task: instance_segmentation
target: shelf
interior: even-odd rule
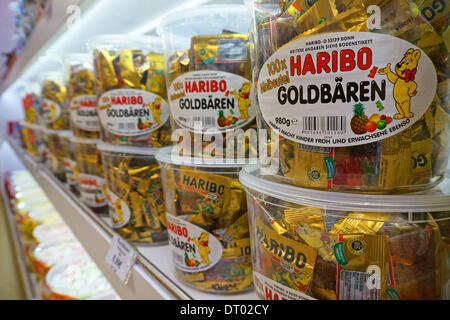
[[[106,263],[104,258],[110,246],[112,238],[115,232],[111,227],[111,222],[109,216],[100,216],[94,213],[88,208],[62,183],[53,176],[50,171],[41,164],[37,164],[34,159],[12,141],[8,140],[12,148],[39,184],[71,230],[82,244],[92,259],[102,271],[118,294],[124,299],[173,299],[196,300],[257,300],[255,291],[233,295],[229,294],[225,295],[207,293],[192,288],[178,280],[171,262],[170,249],[168,245],[156,246],[135,246],[138,255],[136,264],[133,266],[130,278],[127,285],[122,282]]]
[[[4,92],[22,73],[28,64],[35,56],[39,51],[55,34],[66,21],[68,16],[67,7],[71,5],[80,5],[84,0],[53,0],[50,5],[51,9],[49,13],[45,13],[37,23],[21,55],[17,56],[16,60],[8,72],[6,79],[0,84],[0,94]]]

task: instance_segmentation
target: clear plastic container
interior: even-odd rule
[[[164,79],[164,61],[161,40],[155,37],[151,37],[127,35],[105,35],[92,38],[88,42],[88,46],[93,55],[95,72],[96,92],[98,99],[98,113],[101,126],[101,135],[104,142],[115,144],[158,147],[171,144],[169,118],[169,110],[167,102],[167,92]]]
[[[45,276],[50,269],[57,264],[63,263],[68,260],[72,260],[77,257],[87,255],[80,243],[72,237],[67,238],[59,238],[47,241],[40,244],[32,251],[32,264],[34,272],[39,279]]]
[[[72,139],[73,135],[72,133],[64,135],[60,135],[63,151],[63,162],[66,179],[66,182],[72,192],[76,195],[80,195],[80,188],[79,175],[76,163],[75,156],[75,146]]]
[[[100,141],[99,139],[92,139],[73,137],[72,141],[75,147],[75,155],[76,167],[78,174],[80,185],[80,193],[81,199],[93,212],[100,214],[108,214],[108,206],[106,196],[107,193],[100,151],[98,150],[97,145]]]
[[[55,176],[61,181],[66,183],[66,171],[64,163],[65,163],[65,148],[64,144],[66,140],[72,136],[72,132],[69,130],[55,130],[47,129],[46,131],[49,154],[50,164],[50,169]]]
[[[250,240],[248,229],[248,219],[245,193],[238,179],[238,173],[242,165],[237,161],[204,163],[200,158],[183,157],[172,155],[172,147],[160,149],[156,156],[161,165],[161,170],[165,202],[170,248],[172,252],[172,262],[176,269],[178,278],[190,286],[205,291],[216,293],[234,293],[250,290],[252,286]]]
[[[25,82],[23,83],[20,96],[21,96],[22,105],[24,112],[26,122],[36,124],[40,124],[40,119],[38,115],[39,109],[41,104],[40,93],[41,89],[38,82]]]
[[[70,130],[69,113],[67,106],[67,92],[65,84],[65,76],[63,70],[59,71],[47,71],[40,74],[39,78],[41,81],[41,99],[42,99],[40,111],[41,117],[48,129],[59,130]]]
[[[390,299],[394,300],[427,299],[450,299],[444,295],[449,286],[450,266],[450,179],[446,179],[436,188],[426,192],[403,195],[367,195],[321,191],[280,184],[257,165],[244,167],[240,174],[240,180],[247,192],[249,211],[250,232],[252,239],[253,273],[256,292],[261,299],[314,299],[349,300]]]
[[[111,290],[112,288],[110,284],[101,271],[88,257],[59,264],[51,268],[45,278],[46,284],[50,290],[52,300],[80,300],[87,299],[92,296]]]
[[[71,125],[74,135],[79,137],[96,139],[100,138],[100,124],[97,111],[97,97],[95,93],[95,87],[94,71],[91,54],[85,53],[79,53],[77,54],[70,54],[63,57],[63,61],[65,65],[67,74],[66,80],[67,94],[67,103],[70,113]]]
[[[252,21],[253,54],[254,60],[253,79],[257,89],[256,95],[260,129],[268,130],[272,139],[268,144],[279,151],[278,174],[284,183],[311,188],[369,193],[403,193],[428,189],[439,183],[444,176],[450,150],[448,142],[449,106],[448,50],[444,40],[431,26],[412,1],[339,0],[331,1],[286,1],[270,0],[266,1],[246,0]],[[278,149],[275,141],[280,137]]]
[[[155,160],[155,155],[158,149],[123,146],[101,143],[97,146],[102,155],[102,160],[107,189],[107,200],[109,208],[109,213],[113,224],[113,228],[126,240],[133,243],[157,245],[167,243],[167,226],[165,214],[164,202],[159,163]]]
[[[198,140],[202,133],[217,134],[223,134],[223,149],[236,147],[228,144],[234,143],[234,134],[236,129],[256,128],[255,118],[256,110],[252,95],[252,81],[248,34],[249,28],[249,22],[245,6],[239,5],[210,5],[177,12],[172,14],[163,20],[158,30],[164,42],[166,77],[173,129],[186,129],[191,135],[190,141],[194,142],[194,135]]]

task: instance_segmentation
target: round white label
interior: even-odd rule
[[[64,158],[64,166],[67,182],[70,185],[74,185],[78,184],[78,181],[75,173],[76,171],[76,162],[72,160],[69,158]]]
[[[270,127],[286,138],[299,143],[315,146],[349,146],[365,144],[381,140],[398,133],[409,127],[423,115],[435,96],[437,81],[436,71],[431,60],[423,51],[407,41],[388,35],[366,32],[338,32],[311,36],[289,43],[273,54],[265,63],[261,69],[258,82],[258,97],[262,116]]]
[[[98,111],[100,122],[104,129],[114,134],[120,135],[133,136],[151,132],[156,130],[166,123],[169,117],[169,108],[167,102],[162,98],[154,93],[132,89],[118,89],[109,91],[103,94],[98,101],[99,106]]]
[[[169,88],[169,96],[170,108],[174,121],[181,127],[193,132],[203,133],[207,130],[212,133],[215,132],[223,132],[242,127],[250,123],[256,117],[256,109],[251,100],[251,95],[252,85],[250,81],[243,77],[227,72],[203,70],[205,71],[195,71],[186,73],[176,78],[171,84]]]
[[[41,106],[41,109],[42,117],[45,123],[51,123],[58,119],[60,117],[61,113],[61,106],[57,103],[53,101],[47,99],[43,99]]]
[[[222,256],[222,246],[220,242],[216,237],[205,230],[191,223],[167,213],[166,213],[169,242],[172,253],[173,261],[178,268],[186,272],[200,272],[209,269],[219,262]]]
[[[72,123],[78,127],[83,130],[92,132],[96,132],[100,130],[100,124],[98,119],[97,108],[97,97],[94,95],[83,95],[72,98],[70,104],[70,115]]]
[[[107,200],[109,208],[110,215],[113,223],[113,228],[120,228],[128,224],[130,220],[131,214],[130,210],[126,203],[115,194],[111,190],[107,189]]]
[[[88,206],[93,208],[100,207],[107,205],[106,197],[105,193],[106,191],[105,180],[97,176],[85,174],[79,174],[80,184],[80,192],[82,201]]]

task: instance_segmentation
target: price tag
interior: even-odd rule
[[[125,284],[127,284],[131,271],[131,269],[135,262],[137,256],[136,251],[132,248],[130,244],[124,240],[117,234],[115,234],[112,239],[111,246],[107,253],[105,257],[106,262],[108,263],[110,267]]]

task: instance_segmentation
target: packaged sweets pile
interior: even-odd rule
[[[91,209],[96,213],[103,214],[108,214],[108,207],[106,197],[106,188],[102,161],[100,152],[97,147],[97,144],[101,141],[98,139],[90,139],[86,138],[72,137],[72,142],[74,146],[74,152],[76,165],[74,175],[79,177],[79,187],[81,200]]]
[[[448,299],[447,292],[450,284],[449,235],[450,210],[449,179],[444,179],[449,155],[448,134],[449,118],[448,50],[438,28],[429,24],[414,1],[341,0],[327,1],[250,1],[246,2],[252,19],[252,31],[254,66],[253,71],[260,130],[268,130],[271,135],[267,145],[273,152],[271,166],[261,165],[247,166],[240,172],[240,180],[247,192],[255,290],[261,299],[275,300],[290,299],[368,300],[428,299]]]
[[[396,0],[388,1],[379,0],[287,1],[248,1],[253,23],[255,65],[253,71],[262,128],[276,131],[279,136],[279,175],[287,182],[304,187],[349,191],[388,193],[427,189],[442,181],[449,155],[448,136],[449,112],[448,49],[439,33],[429,24],[413,1]],[[369,6],[377,6],[377,15],[370,14]]]
[[[218,5],[197,8],[172,14],[164,20],[158,31],[165,44],[166,81],[173,129],[183,129],[189,132],[191,136],[181,138],[187,149],[193,141],[200,138],[203,133],[214,135],[216,144],[220,149],[211,150],[205,149],[208,143],[204,143],[200,152],[193,150],[194,156],[220,155],[230,153],[234,158],[237,147],[234,134],[237,129],[255,128],[256,107],[252,99],[252,81],[248,31],[249,27],[247,14],[244,6],[234,5]],[[249,147],[247,142],[245,149]]]
[[[242,165],[237,164],[215,163],[209,165],[201,164],[195,164],[190,157],[176,157],[170,153],[172,149],[168,147],[160,150],[156,157],[161,164],[161,169],[169,235],[169,243],[172,254],[172,261],[176,268],[179,279],[188,284],[201,290],[218,293],[235,293],[252,289],[251,258],[247,208],[245,193],[238,179],[238,173]]]
[[[64,73],[61,71],[49,71],[43,73],[40,77],[42,81],[41,86],[41,108],[40,106],[41,117],[48,129],[57,130],[70,130],[69,111],[67,107],[67,91],[64,79]]]
[[[40,124],[40,120],[38,114],[41,102],[40,97],[40,88],[38,82],[24,82],[21,94],[22,105],[26,122],[34,124]]]
[[[60,135],[60,139],[62,144],[63,158],[63,163],[66,181],[67,184],[72,192],[76,195],[80,195],[79,176],[75,156],[75,145],[72,138],[73,136],[69,130],[69,134],[64,135]]]
[[[130,242],[142,244],[165,244],[167,240],[167,228],[159,162],[155,158],[155,154],[158,149],[123,146],[101,143],[97,145],[102,155],[103,168],[106,181],[107,201],[113,226],[122,237]]]
[[[169,110],[167,102],[167,91],[165,86],[162,47],[159,39],[151,37],[135,37],[127,35],[117,35],[109,36],[105,35],[94,38],[88,41],[88,46],[93,55],[95,75],[95,88],[98,99],[98,114],[101,125],[101,135],[104,142],[115,144],[146,146],[155,148],[171,144],[169,118]]]
[[[420,193],[401,195],[366,195],[320,191],[281,184],[264,178],[263,170],[255,166],[248,166],[241,173],[241,182],[247,188],[251,229],[254,281],[257,294],[261,299],[312,299],[351,300],[448,299],[445,294],[450,282],[449,246],[450,218],[450,180],[446,179],[438,188]]]
[[[70,113],[70,117],[71,127],[75,136],[83,138],[89,138],[96,139],[100,138],[100,126],[97,111],[97,97],[94,90],[94,72],[92,64],[92,60],[89,54],[70,54],[63,58],[67,74],[66,80],[67,94],[67,102]]]

